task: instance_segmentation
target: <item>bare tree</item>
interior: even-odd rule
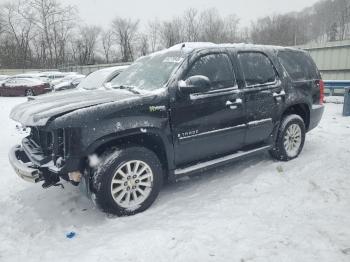
[[[134,53],[133,46],[136,39],[137,32],[138,28],[139,20],[134,21],[134,20],[118,17],[116,18],[115,18],[112,24],[112,30],[115,36],[119,45],[122,57],[122,61],[124,62],[133,61],[134,59]]]
[[[138,32],[140,21],[117,17],[107,29],[101,35],[99,27],[87,26],[79,27],[76,22],[79,21],[77,9],[58,0],[9,0],[4,4],[0,5],[0,64],[5,67],[26,67],[30,66],[52,68],[64,64],[88,64],[96,62],[110,62],[114,60],[132,61],[139,56],[186,41],[205,41],[217,43],[244,41],[265,44],[288,45],[300,45],[311,41],[320,42],[350,39],[350,0],[321,0],[302,11],[266,16],[253,21],[251,26],[242,28],[236,15],[222,16],[216,8],[207,9],[201,12],[194,8],[186,9],[182,15],[161,21],[156,18],[148,22],[143,32]]]
[[[29,0],[28,4],[32,9],[35,14],[32,18],[33,22],[37,28],[38,32],[38,42],[41,42],[42,50],[42,62],[49,66],[57,66],[60,61],[64,59],[67,38],[71,30],[73,29],[75,20],[75,8],[68,6],[63,7],[57,0]]]
[[[170,21],[164,21],[161,27],[160,33],[162,45],[167,48],[172,46],[178,43],[183,42],[184,38],[183,33],[183,25],[181,19],[182,18],[175,17]]]
[[[213,9],[208,9],[202,12],[200,19],[200,24],[202,29],[201,36],[201,40],[215,43],[219,43],[222,42],[225,37],[224,29],[225,25],[224,22],[216,8],[211,8]]]
[[[150,51],[153,52],[157,51],[159,48],[160,42],[159,44],[160,32],[160,23],[158,19],[154,19],[148,22],[147,34],[149,39]]]
[[[73,43],[73,52],[75,55],[75,59],[79,61],[79,64],[83,65],[90,64],[94,63],[95,57],[95,51],[97,43],[98,38],[101,30],[99,27],[95,26],[84,26],[80,28],[78,37],[77,38]]]
[[[235,42],[239,40],[238,32],[239,30],[239,23],[240,19],[234,14],[231,14],[224,19],[225,31],[225,40],[230,43],[231,43]]]
[[[105,58],[106,63],[110,63],[111,51],[113,44],[113,33],[111,30],[107,30],[102,33],[102,38],[101,36],[103,50]]]
[[[184,23],[185,36],[185,40],[191,42],[195,42],[199,40],[200,34],[200,25],[198,15],[198,10],[193,8],[189,8],[191,9],[187,9],[184,13],[183,19]]]
[[[3,15],[3,19],[6,19],[6,25],[3,29],[7,34],[6,49],[13,47],[15,61],[8,61],[6,62],[15,66],[19,66],[25,68],[27,65],[30,54],[30,42],[33,37],[33,28],[32,17],[29,19],[25,19],[23,16],[24,13],[28,12],[28,6],[17,1],[13,3],[7,3],[4,7],[2,15]],[[10,44],[11,39],[13,40],[13,45]],[[10,60],[12,59],[8,57]]]
[[[144,56],[148,54],[149,54],[149,45],[148,36],[145,34],[140,34],[139,39],[139,48],[140,56]]]

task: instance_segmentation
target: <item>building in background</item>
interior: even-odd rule
[[[318,67],[322,74],[323,79],[328,80],[350,80],[350,40],[346,40],[342,41],[338,41],[330,42],[319,44],[309,44],[301,46],[297,46],[308,51],[316,63]]]

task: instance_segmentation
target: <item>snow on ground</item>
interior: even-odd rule
[[[191,178],[165,187],[152,207],[144,213],[131,217],[111,217],[101,213],[74,187],[66,185],[65,189],[55,188],[43,190],[40,186],[21,181],[11,169],[7,159],[7,153],[10,147],[19,141],[23,134],[18,134],[14,123],[7,118],[11,107],[23,101],[23,98],[0,98],[0,157],[1,173],[0,196],[0,261],[192,261],[328,261],[350,261],[350,117],[341,117],[342,105],[327,103],[324,117],[319,127],[308,134],[304,151],[298,159],[287,163],[274,161],[266,154],[205,173],[200,177]],[[72,239],[66,238],[66,233],[72,231],[78,234]]]

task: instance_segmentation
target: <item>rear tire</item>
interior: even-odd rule
[[[291,114],[284,117],[279,128],[274,148],[269,151],[271,156],[276,159],[282,161],[288,161],[297,158],[301,152],[303,148],[305,140],[305,136],[306,132],[305,125],[303,120],[300,116],[295,114]]]
[[[98,168],[95,171],[92,178],[92,183],[93,199],[97,205],[102,211],[120,216],[127,216],[142,212],[152,205],[158,195],[163,183],[163,170],[160,162],[155,153],[145,148],[139,147],[131,147],[107,153],[103,156]]]
[[[32,89],[28,89],[25,91],[25,95],[26,97],[31,96],[35,96],[34,91]]]

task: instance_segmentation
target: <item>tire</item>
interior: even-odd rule
[[[25,90],[25,95],[26,97],[31,96],[35,96],[34,91],[32,89],[29,89]]]
[[[102,161],[94,172],[92,179],[92,185],[93,199],[96,204],[102,211],[120,216],[130,216],[142,212],[152,205],[158,195],[163,183],[163,170],[160,162],[155,153],[145,148],[139,147],[131,147],[107,153],[102,157]],[[128,164],[130,168],[128,171]]]
[[[304,120],[300,116],[295,114],[285,116],[282,120],[278,131],[277,136],[274,147],[269,151],[271,156],[276,159],[282,161],[288,161],[294,159],[298,157],[302,150],[304,145],[306,132]]]

